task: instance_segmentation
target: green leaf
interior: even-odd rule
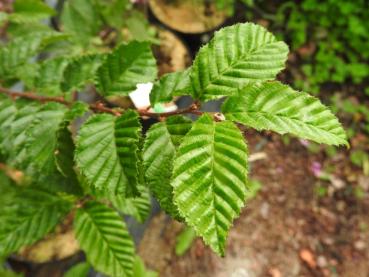
[[[191,129],[186,135],[178,149],[174,164],[173,174],[171,183],[174,188],[174,200],[180,214],[204,241],[217,253],[223,256],[227,235],[233,221],[239,214],[244,204],[247,184],[247,173],[248,169],[247,156],[247,147],[241,132],[233,123],[228,121],[220,122],[214,122],[210,114],[204,114],[196,121]]]
[[[214,37],[208,44],[201,48],[196,57],[192,66],[191,77],[194,98],[202,100],[207,100],[235,94],[239,88],[251,83],[274,79],[277,73],[283,69],[288,53],[288,47],[283,41],[277,41],[275,37],[264,28],[252,23],[243,23],[224,28],[215,33]]]
[[[90,201],[85,204],[84,207],[77,211],[74,224],[75,234],[80,246],[84,251],[90,264],[98,271],[111,276],[132,276],[132,270],[134,258],[134,244],[121,217],[113,210],[102,204]]]
[[[88,82],[93,83],[97,69],[101,64],[104,55],[98,54],[93,54],[91,55],[87,55],[76,58],[70,62],[64,71],[64,79],[61,85],[63,92],[69,92],[82,89]]]
[[[173,168],[173,163],[177,147],[178,147],[182,139],[191,128],[191,120],[182,116],[171,116],[164,122],[157,123],[152,126],[147,133],[143,152],[143,159],[144,163],[146,180],[150,189],[155,197],[159,202],[162,209],[176,219],[180,219],[177,209],[173,202],[173,189],[170,184],[170,180]]]
[[[31,189],[22,189],[16,196],[13,201],[18,206],[14,209],[0,209],[4,212],[9,214],[4,217],[6,221],[2,221],[0,225],[5,226],[0,233],[0,255],[7,255],[19,249],[23,246],[32,244],[42,238],[51,231],[62,218],[71,208],[71,203],[57,196],[41,190]]]
[[[250,86],[240,90],[239,95],[231,97],[223,104],[222,111],[228,119],[238,122],[259,130],[271,130],[281,134],[290,133],[302,138],[312,140],[319,143],[324,143],[330,145],[348,145],[345,132],[338,120],[327,107],[324,106],[318,99],[303,92],[298,92],[289,87],[278,82],[266,82],[266,83]]]
[[[17,273],[13,271],[0,267],[0,276],[5,277],[22,277],[25,276],[21,273]]]
[[[66,177],[71,176],[75,176],[74,165],[74,157],[75,147],[71,131],[69,130],[69,126],[73,120],[85,114],[88,110],[88,106],[84,103],[80,102],[76,102],[69,111],[65,113],[63,120],[59,125],[56,134],[55,157],[55,161],[57,168],[62,175]]]
[[[150,94],[150,101],[152,106],[158,103],[164,102],[168,102],[172,101],[174,96],[181,94],[179,93],[185,94],[189,94],[191,90],[191,84],[189,76],[190,70],[179,72],[169,73],[165,75],[159,80],[155,82],[152,90]]]
[[[0,11],[0,27],[3,27],[4,23],[6,23],[9,17],[9,14],[4,12]]]
[[[29,167],[34,167],[39,172],[45,173],[47,174],[53,172],[55,168],[54,158],[55,154],[57,140],[56,133],[64,117],[64,115],[67,110],[63,105],[56,103],[48,103],[41,108],[37,113],[27,129],[26,134],[27,137],[26,142],[26,148],[28,164]]]
[[[91,267],[89,263],[85,262],[83,262],[75,265],[66,272],[63,276],[64,277],[87,277]]]
[[[28,136],[27,137],[27,132],[28,128],[32,123],[37,113],[40,108],[40,106],[35,103],[19,108],[17,111],[12,122],[5,127],[4,131],[4,135],[3,139],[2,144],[3,151],[7,154],[8,158],[7,163],[11,166],[17,167],[25,161],[26,147],[25,147]]]
[[[15,38],[5,46],[0,47],[0,76],[4,77],[14,74],[14,73],[18,67],[28,62],[29,59],[37,54],[37,52],[48,44],[58,39],[63,38],[63,36],[55,32],[37,32]]]
[[[9,16],[9,20],[12,22],[27,24],[28,23],[36,22],[49,17],[55,15],[55,11],[41,0],[16,0],[13,5],[13,12]]]
[[[141,258],[137,255],[136,255],[133,267],[133,276],[136,277],[157,277],[158,275],[158,273],[150,270],[147,270],[144,263]]]
[[[99,91],[103,96],[118,95],[126,95],[135,90],[138,83],[147,83],[155,80],[157,73],[156,62],[151,50],[150,43],[134,41],[128,44],[123,44],[116,48],[113,52],[108,55],[98,71],[97,76],[97,86]]]
[[[138,157],[138,147],[140,136],[139,132],[141,128],[138,115],[135,111],[128,111],[118,118],[108,114],[100,114],[92,116],[82,127],[77,138],[77,143],[75,157],[78,166],[90,184],[98,190],[105,190],[128,197],[137,195]]]
[[[68,58],[62,57],[57,57],[59,58],[49,59],[41,63],[39,70],[34,82],[34,86],[33,90],[37,91],[37,93],[51,96],[58,95],[62,94],[61,86],[60,85],[62,81],[63,77],[63,73],[69,62]]]
[[[127,0],[99,0],[101,1],[96,1],[96,5],[99,12],[103,18],[104,22],[106,22],[108,26],[113,26],[117,29],[121,29],[124,25],[125,21],[129,19],[124,16],[125,11],[131,11],[132,5],[131,1]]]
[[[87,45],[90,39],[97,34],[102,24],[102,23],[92,1],[88,0],[69,0],[64,3],[63,10],[61,16],[61,21],[63,28],[65,32],[74,34],[78,40],[82,44]]]
[[[14,119],[17,112],[17,108],[9,98],[1,99],[0,97],[0,152],[4,152],[3,147],[3,141],[5,140],[6,136],[6,131],[9,130],[11,124]]]
[[[144,41],[159,45],[161,40],[157,36],[157,30],[153,26],[148,20],[147,16],[141,11],[137,9],[132,9],[124,15],[124,20],[125,28],[128,32],[124,35],[126,40],[134,40],[142,42]]]
[[[177,236],[176,241],[175,252],[177,256],[181,256],[185,254],[187,250],[189,250],[192,245],[192,244],[196,237],[196,232],[191,228],[187,227]]]
[[[116,195],[112,194],[106,196],[112,203],[115,208],[125,215],[129,215],[134,217],[138,222],[143,223],[148,217],[150,213],[151,206],[151,202],[150,195],[147,188],[139,184],[138,189],[140,196],[132,198],[125,198],[120,195]]]

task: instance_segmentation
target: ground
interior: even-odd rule
[[[294,139],[286,146],[278,136],[270,135],[260,136],[253,132],[246,131],[250,144],[251,153],[262,152],[266,153],[266,158],[252,163],[251,176],[262,183],[262,188],[256,198],[249,202],[230,232],[225,258],[216,257],[198,238],[183,257],[177,257],[174,253],[175,237],[182,230],[182,225],[161,214],[153,219],[139,247],[139,253],[149,267],[160,272],[160,276],[185,276],[248,277],[269,276],[276,277],[289,276],[323,276],[368,277],[369,273],[369,216],[369,198],[365,192],[369,185],[369,179],[349,164],[346,151],[342,149],[333,161],[325,159],[323,152],[316,154],[310,153],[303,144]],[[334,168],[331,181],[319,181],[313,168],[316,163]],[[356,186],[364,187],[364,194],[359,197],[354,193]],[[325,195],[317,193],[320,187],[325,187]]]

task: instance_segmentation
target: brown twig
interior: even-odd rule
[[[41,103],[52,102],[56,102],[68,106],[72,106],[73,102],[68,101],[61,97],[50,97],[38,95],[33,92],[28,91],[24,92],[13,91],[6,88],[0,87],[0,93],[6,94],[13,99],[15,99],[19,97],[41,102]],[[177,110],[176,111],[157,113],[150,112],[147,110],[138,110],[139,116],[148,117],[152,117],[156,118],[172,116],[173,115],[177,115],[189,113],[198,115],[202,115],[204,113],[198,109],[201,107],[199,102],[195,101],[193,104],[186,108]],[[97,103],[89,104],[90,109],[96,112],[101,112],[108,113],[112,114],[116,116],[120,116],[122,112],[116,109],[107,107],[102,103]]]

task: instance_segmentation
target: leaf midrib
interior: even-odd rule
[[[297,121],[300,123],[307,125],[311,128],[318,129],[318,130],[334,136],[340,139],[344,139],[339,136],[340,135],[334,134],[326,130],[320,128],[314,125],[313,123],[309,122],[305,122],[297,118],[293,117],[289,117],[285,115],[276,113],[277,114],[271,114],[267,112],[263,111],[242,111],[240,112],[230,112],[227,114],[252,114],[252,113],[256,114],[260,114],[264,117],[269,117],[267,116],[271,115],[279,117],[286,118],[290,120]]]
[[[229,66],[225,69],[224,70],[219,72],[217,63],[215,61],[215,65],[217,69],[218,75],[219,76],[214,79],[211,80],[209,77],[209,83],[202,90],[203,95],[206,95],[205,91],[207,91],[209,87],[219,80],[229,71],[234,68],[237,67],[238,63],[244,62],[248,60],[252,54],[253,55],[259,51],[264,49],[267,46],[271,44],[280,43],[280,41],[274,41],[272,42],[266,43],[257,48],[254,49],[249,52],[245,53],[245,54],[235,58],[235,61],[231,62]],[[209,48],[208,46],[208,50],[209,52]],[[210,73],[209,76],[210,78]]]
[[[107,239],[104,234],[99,227],[99,226],[93,219],[95,218],[88,212],[90,211],[85,210],[85,212],[90,219],[92,223],[93,224],[105,243],[106,244],[107,244],[110,251],[113,255],[118,262],[119,260],[119,263],[123,269],[124,274],[127,275],[126,272],[126,270],[124,266],[124,261],[121,261],[116,254],[114,250],[110,245],[109,241]]]

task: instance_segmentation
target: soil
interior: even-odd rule
[[[318,180],[313,174],[311,169],[312,163],[322,163],[327,166],[323,153],[311,154],[298,140],[292,140],[289,145],[284,145],[279,136],[261,135],[252,132],[248,133],[251,152],[264,151],[267,158],[252,163],[251,178],[259,180],[263,187],[254,200],[250,201],[230,231],[225,259],[217,257],[200,239],[196,239],[189,251],[183,257],[177,257],[174,252],[176,237],[183,227],[181,223],[172,220],[162,214],[153,219],[139,247],[139,253],[149,267],[159,272],[161,276],[207,276],[224,277],[228,276],[249,277],[270,276],[274,277],[291,276],[323,276],[368,277],[369,273],[369,216],[369,195],[359,199],[350,193],[360,179],[362,186],[369,186],[369,178],[363,176],[354,168],[348,164],[345,150],[335,157],[334,165],[337,171],[332,173],[341,181],[340,185],[324,182],[328,192],[327,196],[318,196],[316,192]]]

